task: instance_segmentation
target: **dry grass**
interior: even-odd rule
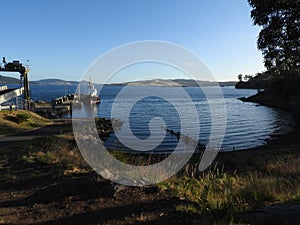
[[[3,135],[17,133],[26,131],[34,129],[43,126],[51,124],[49,120],[42,117],[32,112],[23,110],[14,110],[10,111],[4,110],[6,111],[0,111],[0,135]]]
[[[268,154],[253,154],[251,151],[247,152],[235,152],[219,156],[216,161],[206,172],[198,172],[199,156],[195,156],[177,175],[157,185],[159,190],[171,196],[182,200],[182,203],[174,206],[177,211],[196,216],[200,215],[211,220],[213,224],[242,224],[244,214],[258,207],[276,204],[300,204],[300,155],[295,151],[287,149],[283,152]],[[64,134],[64,135],[49,137],[43,137],[30,141],[28,145],[28,150],[24,151],[23,161],[30,164],[45,165],[52,165],[52,176],[57,177],[77,173],[84,174],[92,171],[85,162],[76,146],[74,138],[71,134]],[[119,151],[112,151],[112,155],[125,163],[137,165],[147,165],[157,161],[161,157],[150,155],[139,155],[129,154]],[[141,215],[140,221],[146,219]]]
[[[43,137],[32,140],[28,146],[28,151],[26,151],[22,158],[24,162],[31,164],[52,165],[53,170],[51,175],[54,177],[60,177],[64,175],[77,174],[89,173],[91,170],[82,157],[78,149],[75,145],[73,139],[70,139],[69,135],[61,135],[59,136]]]
[[[190,172],[195,170],[185,168],[184,172],[158,185],[162,191],[168,191],[174,196],[190,203],[176,206],[176,210],[197,215],[201,214],[213,219],[216,224],[235,224],[234,221],[239,221],[242,217],[243,213],[250,211],[260,206],[276,204],[300,204],[300,166],[299,168],[300,159],[299,155],[295,154],[273,155],[267,159],[260,157],[252,158],[253,162],[248,159],[248,165],[243,164],[248,170],[235,171],[227,166],[228,170],[224,170],[225,163],[221,167],[216,164],[212,168],[205,172],[191,176]],[[238,153],[235,159],[230,154],[231,160],[239,161]],[[191,168],[191,165],[186,166]]]

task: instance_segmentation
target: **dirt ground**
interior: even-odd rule
[[[43,167],[37,165],[31,168],[10,161],[7,165],[1,165],[0,220],[0,224],[148,224],[170,224],[178,222],[179,216],[175,211],[173,203],[180,201],[176,199],[171,199],[163,193],[159,192],[154,188],[137,188],[129,187],[117,192],[111,182],[103,180],[97,180],[96,174],[90,174],[82,176],[65,176],[59,179],[51,177],[51,168]],[[17,156],[15,153],[11,160],[17,160]],[[186,218],[182,216],[182,223]],[[176,213],[176,217],[171,216]]]
[[[39,163],[28,164],[21,158],[28,149],[22,147],[26,141],[21,138],[19,142],[14,143],[2,138],[0,146],[0,224],[8,224],[12,225],[27,224],[45,225],[56,224],[72,225],[77,224],[83,224],[87,225],[96,224],[116,225],[137,224],[212,224],[198,215],[198,216],[176,211],[175,206],[182,203],[187,204],[192,204],[174,197],[168,192],[159,191],[157,187],[127,187],[119,186],[107,180],[104,180],[99,176],[92,172],[83,174],[71,174],[58,177],[53,176],[53,166]],[[289,224],[299,224],[292,222],[299,221],[300,213],[300,209],[295,206],[292,210],[288,209],[279,208],[266,208],[248,215],[249,217],[258,218],[253,224],[282,224],[283,220]],[[275,150],[281,145],[294,144],[294,140],[300,136],[298,131],[276,141],[272,144],[274,148],[267,148]],[[39,135],[51,135],[62,132],[58,125],[51,128],[43,128],[44,133],[35,131],[26,135],[33,138]],[[66,133],[70,131],[70,125],[63,124]],[[262,218],[269,218],[266,222],[262,222]]]
[[[53,176],[53,166],[39,163],[28,164],[21,159],[28,149],[24,148],[24,144],[34,138],[43,136],[59,134],[71,131],[71,125],[63,123],[46,127],[30,132],[14,135],[7,137],[2,135],[0,143],[0,224],[9,224],[13,225],[20,224],[90,224],[172,224],[176,223],[186,224],[188,220],[190,225],[195,218],[177,213],[174,206],[182,201],[171,197],[169,194],[158,191],[157,187],[127,187],[119,186],[107,180],[103,180],[100,176],[92,172],[87,174],[69,174],[58,178]]]

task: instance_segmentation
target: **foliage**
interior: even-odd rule
[[[298,166],[300,158],[293,155],[279,155],[268,158],[270,159],[256,158],[249,158],[249,154],[248,159],[253,161],[253,167],[249,166],[243,171],[239,169],[239,172],[220,169],[216,166],[207,171],[202,173],[199,177],[192,177],[187,174],[174,177],[158,185],[161,190],[171,192],[176,197],[184,201],[180,204],[175,206],[177,211],[187,213],[194,215],[203,215],[213,220],[217,224],[233,224],[242,220],[245,213],[261,206],[276,203],[298,203],[300,198],[300,187],[299,183],[300,179],[299,174],[300,170]],[[235,163],[239,160],[243,161],[242,165],[245,166],[242,156],[238,155],[239,158],[234,158]],[[263,161],[258,164],[257,161]]]
[[[251,15],[254,25],[262,26],[262,30],[260,31],[257,43],[259,48],[262,52],[265,60],[265,65],[267,69],[281,75],[298,73],[300,70],[300,0],[276,0],[272,1],[266,0],[248,0],[249,5],[253,8]]]
[[[6,117],[6,119],[15,123],[19,123],[26,122],[30,119],[30,116],[28,114],[24,113],[18,113],[14,115],[6,115],[5,119]]]
[[[0,134],[9,134],[18,133],[30,130],[47,125],[51,124],[52,123],[48,120],[32,112],[23,110],[4,110],[0,111]]]
[[[18,123],[27,122],[29,120],[30,116],[28,114],[24,113],[19,113],[17,114],[16,115],[16,119]]]
[[[243,75],[241,74],[238,75],[238,79],[241,83],[243,79]]]
[[[245,81],[249,81],[253,79],[253,76],[251,75],[245,75],[244,78]]]
[[[40,166],[44,166],[51,165],[51,172],[53,177],[60,177],[67,174],[88,173],[92,171],[81,156],[78,149],[74,145],[74,143],[69,141],[65,136],[50,136],[48,137],[43,137],[34,139],[30,142],[29,151],[23,155],[22,160],[27,163],[32,164],[36,164]]]

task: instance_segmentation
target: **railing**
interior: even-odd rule
[[[17,97],[16,100],[16,108],[19,109],[28,109],[26,110],[30,109],[30,101],[27,100],[20,97]]]
[[[27,100],[21,97],[16,97],[12,99],[9,99],[12,101],[8,102],[3,103],[5,104],[0,104],[0,111],[3,110],[10,110],[14,109],[19,110],[31,110],[31,105],[30,101]]]

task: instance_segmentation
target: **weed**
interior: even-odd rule
[[[30,164],[35,163],[42,165],[51,165],[51,172],[52,176],[56,178],[64,175],[67,173],[69,174],[73,172],[76,173],[82,172],[83,173],[87,173],[91,171],[88,166],[84,161],[74,143],[69,141],[68,138],[57,136],[48,136],[35,139],[30,142],[29,149],[22,157],[23,161]]]
[[[196,214],[199,212],[198,208],[194,205],[190,204],[184,205],[185,204],[180,204],[175,206],[176,211],[181,212]]]
[[[269,157],[266,167],[267,171],[263,168],[256,167],[250,168],[251,162],[248,165],[249,167],[247,172],[233,172],[232,167],[228,172],[216,164],[211,169],[196,176],[189,175],[186,171],[194,171],[189,169],[184,169],[184,172],[158,185],[161,190],[170,192],[173,196],[184,200],[189,203],[176,206],[176,210],[196,214],[205,215],[215,221],[215,224],[236,224],[232,221],[238,221],[242,214],[257,207],[274,203],[300,202],[300,191],[299,178],[300,170],[296,164],[300,162],[298,157],[289,158],[280,156]],[[257,166],[261,162],[256,162],[252,164]]]

